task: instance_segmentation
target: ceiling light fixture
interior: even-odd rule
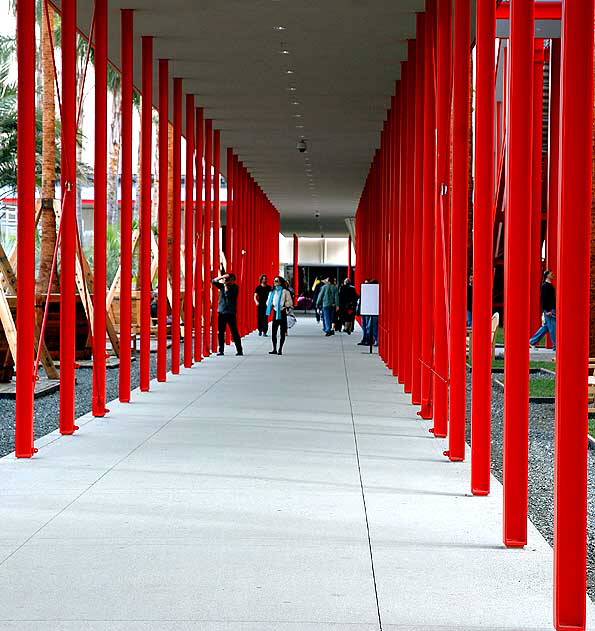
[[[295,73],[294,72],[294,71],[290,69],[287,69],[286,72],[286,74],[290,75]]]
[[[297,106],[300,105],[300,102],[296,101],[292,101],[291,103],[293,106]]]
[[[286,49],[282,49],[281,52],[282,54],[286,55],[290,54],[290,51]]]
[[[302,116],[302,115],[298,113],[293,115],[295,118],[301,118]]]
[[[274,30],[279,31],[285,31],[286,29],[287,28],[281,25],[278,25],[274,27]]]

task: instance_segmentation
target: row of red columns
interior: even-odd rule
[[[182,78],[170,77],[170,61],[158,59],[159,142],[157,376],[158,381],[166,381],[168,369],[178,374],[182,360],[187,368],[210,354],[216,346],[217,303],[210,280],[220,272],[220,228],[221,136],[190,94],[184,95]],[[34,397],[35,263],[34,249],[35,221],[35,111],[30,95],[35,89],[35,4],[22,0],[17,12],[19,126],[18,131],[18,224],[19,290],[17,298],[17,404],[15,444],[17,457],[31,457],[35,452],[33,436]],[[75,213],[77,112],[76,67],[76,1],[64,0],[62,7],[62,83],[60,93],[62,148],[62,206],[60,230],[61,347],[60,430],[63,435],[75,432],[75,275],[79,246]],[[227,151],[227,194],[226,249],[227,271],[236,273],[240,285],[239,320],[242,336],[252,331],[256,324],[251,291],[261,273],[278,274],[279,213],[229,147]],[[95,189],[93,280],[93,373],[92,412],[97,417],[106,415],[106,302],[107,74],[108,0],[96,0],[94,17],[95,111]],[[122,168],[119,400],[130,402],[131,386],[132,228],[133,224],[132,183],[132,134],[134,45],[133,10],[121,10]],[[139,230],[140,234],[140,390],[149,391],[151,375],[151,313],[153,252],[151,219],[153,104],[153,37],[141,37],[142,98]],[[182,211],[181,170],[183,134],[186,140],[184,202],[184,300],[181,291]],[[168,145],[170,118],[173,122],[173,191],[169,190]],[[171,325],[171,360],[167,360],[167,335]],[[171,287],[171,322],[168,326],[168,287]],[[181,320],[184,326],[184,352],[181,356]],[[173,111],[169,111],[170,85],[173,85]]]
[[[471,491],[477,497],[490,493],[493,240],[495,197],[495,114],[496,2],[477,3],[474,149],[473,240],[468,244],[468,220],[470,137],[470,0],[454,0],[454,21],[449,0],[427,0],[425,13],[417,15],[416,38],[408,43],[408,59],[402,63],[401,73],[361,197],[356,217],[358,282],[375,278],[380,282],[379,353],[419,409],[420,417],[433,420],[432,433],[449,439],[445,455],[454,462],[465,459],[466,398],[466,297],[469,245],[473,247],[473,358],[471,406]],[[561,51],[552,52],[552,64],[561,64],[560,86],[553,67],[552,144],[556,155],[550,156],[550,185],[548,262],[558,262],[558,300],[555,460],[554,621],[556,629],[584,629],[586,593],[586,514],[587,378],[589,314],[589,267],[593,94],[593,1],[583,3],[563,2]],[[540,268],[541,246],[541,182],[541,102],[535,103],[542,93],[543,42],[534,37],[534,1],[517,0],[510,4],[510,35],[507,59],[504,139],[506,164],[505,235],[505,383],[503,480],[504,491],[503,540],[507,547],[524,547],[527,542],[528,486],[528,344],[535,302],[529,287]]]

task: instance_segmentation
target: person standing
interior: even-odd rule
[[[328,283],[323,286],[317,298],[317,306],[322,307],[323,323],[323,330],[326,336],[334,336],[333,323],[334,314],[339,310],[339,292],[337,287],[335,278],[329,278]]]
[[[229,326],[230,332],[236,347],[236,356],[243,356],[241,338],[237,326],[237,304],[239,288],[236,282],[236,275],[228,273],[214,279],[210,282],[219,290],[218,313],[218,342],[219,350],[217,356],[224,356],[225,337],[226,327]]]
[[[317,300],[321,290],[325,283],[320,277],[317,277],[313,285],[313,295],[312,297],[315,313],[316,320],[319,324],[321,320],[321,314],[320,309],[317,304]]]
[[[361,315],[361,326],[363,334],[362,340],[357,344],[367,346],[369,345],[368,332],[369,324],[369,320],[370,316],[360,314],[361,310],[361,295],[358,301],[357,312],[358,315]],[[369,279],[365,279],[362,284],[369,284],[370,280]]]
[[[354,327],[355,312],[358,298],[357,293],[349,278],[346,278],[339,290],[339,307],[340,321],[342,324],[346,333],[350,335],[353,331]]]
[[[287,316],[288,310],[294,305],[289,291],[286,287],[286,281],[280,276],[274,278],[274,286],[268,297],[266,311],[267,317],[274,311],[274,317],[272,325],[272,341],[273,347],[269,354],[273,354],[282,355],[283,348],[287,333]],[[277,333],[280,332],[279,347],[277,351]]]
[[[552,282],[555,274],[549,270],[545,270],[543,277],[543,282],[541,286],[541,304],[543,312],[543,324],[530,339],[530,346],[535,347],[546,334],[549,332],[554,353],[556,349],[556,292]]]
[[[263,274],[260,276],[259,283],[254,292],[254,300],[257,307],[257,319],[259,336],[267,336],[268,328],[267,303],[269,295],[272,289],[268,282],[267,276]]]

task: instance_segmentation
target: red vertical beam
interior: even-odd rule
[[[422,260],[423,206],[423,163],[424,141],[424,84],[425,48],[425,16],[422,12],[416,15],[416,31],[417,51],[415,72],[417,77],[415,93],[415,102],[407,105],[414,108],[412,118],[415,134],[413,167],[414,189],[413,264],[411,300],[413,313],[418,314],[422,313],[422,295],[421,276],[423,264]],[[421,368],[419,360],[421,353],[421,318],[415,316],[412,320],[411,335],[411,353],[412,387],[411,394],[413,405],[421,405]],[[407,161],[407,156],[401,151],[401,163]]]
[[[349,278],[353,281],[352,268],[352,239],[350,234],[348,237],[348,267],[347,274]]]
[[[530,329],[531,333],[537,330],[541,324],[541,310],[540,291],[542,271],[542,245],[541,234],[542,212],[542,138],[544,47],[544,40],[536,39],[534,45],[533,84],[533,131],[532,154],[532,199],[530,249],[530,285],[529,289],[530,301]]]
[[[550,100],[549,123],[549,163],[548,186],[547,219],[546,254],[546,264],[548,269],[552,270],[557,278],[557,233],[559,198],[559,153],[560,131],[560,70],[561,66],[560,45],[560,39],[552,39],[550,53]]]
[[[227,148],[226,155],[226,181],[227,187],[226,216],[226,249],[225,253],[227,266],[226,271],[233,270],[233,221],[233,204],[234,188],[235,184],[234,179],[234,166],[233,168],[234,157],[232,148]]]
[[[448,285],[447,276],[448,268],[447,253],[449,217],[448,211],[450,175],[450,122],[451,102],[450,97],[452,73],[451,62],[452,19],[451,0],[437,0],[437,26],[436,39],[437,61],[436,65],[437,87],[436,101],[437,155],[435,192],[436,196],[435,208],[434,243],[435,250],[434,255],[434,358],[435,372],[433,376],[434,406],[434,436],[446,438],[448,426],[448,347],[447,314]]]
[[[205,172],[205,200],[204,209],[203,240],[203,270],[204,287],[203,292],[203,319],[204,323],[203,336],[203,356],[208,357],[211,352],[211,296],[212,292],[211,283],[212,276],[211,253],[211,244],[212,232],[211,228],[212,156],[212,142],[213,138],[212,129],[212,120],[208,119],[205,122],[205,154],[204,166]]]
[[[432,395],[432,374],[429,367],[433,365],[433,332],[434,324],[433,320],[434,256],[434,217],[435,193],[435,32],[436,0],[428,0],[426,5],[424,79],[424,206],[422,260],[422,303],[424,307],[422,311],[422,334],[421,357],[422,361],[421,406],[420,416],[425,419],[431,419],[433,414]]]
[[[403,159],[408,154],[410,149],[407,145],[408,138],[407,134],[408,124],[412,111],[407,96],[409,92],[409,74],[410,62],[401,62],[401,87],[404,104],[399,122],[400,130],[399,150],[401,157],[399,164],[399,177],[400,181],[399,196],[399,232],[401,240],[401,245],[399,251],[399,269],[405,269],[406,261],[406,244],[405,233],[407,217],[406,213],[408,182],[408,174],[412,167],[411,161]],[[397,373],[399,383],[404,384],[405,366],[407,359],[407,334],[406,325],[408,312],[403,308],[397,333],[400,337],[399,346],[404,351],[399,355]],[[407,279],[400,283],[398,290],[400,294],[399,303],[403,305],[407,305],[409,283]],[[360,222],[362,224],[367,195],[367,179],[362,199]],[[419,356],[411,360],[419,367]],[[367,262],[361,261],[363,270]],[[412,285],[416,282],[416,278],[412,278]],[[362,258],[365,255],[362,247]],[[367,224],[365,229],[367,238]],[[362,281],[366,276],[362,274]]]
[[[150,340],[151,318],[150,309],[152,288],[151,275],[151,195],[152,133],[152,103],[153,83],[152,72],[153,38],[149,36],[142,36],[142,93],[141,126],[141,197],[140,220],[140,259],[139,263],[141,287],[140,322],[140,391],[148,391],[150,382]]]
[[[463,461],[465,454],[466,399],[466,301],[468,246],[468,202],[469,128],[470,60],[470,0],[455,0],[454,9],[453,105],[453,128],[451,242],[451,259],[450,282],[451,286],[450,319],[450,423],[448,456],[451,461]]]
[[[61,295],[60,306],[60,433],[70,435],[78,428],[74,425],[75,405],[75,328],[76,316],[75,293],[75,253],[77,228],[75,204],[76,178],[76,101],[77,97],[76,82],[76,0],[65,0],[62,4],[62,119],[62,152],[63,164],[61,178],[62,202],[62,220],[60,278]]]
[[[297,234],[293,233],[293,277],[294,293],[296,302],[299,295],[299,242]]]
[[[510,88],[507,164],[507,212],[505,224],[505,345],[506,367],[505,373],[503,475],[504,497],[504,544],[510,547],[523,547],[527,540],[528,482],[528,434],[529,358],[529,252],[532,196],[530,168],[520,169],[519,165],[530,165],[532,157],[533,90],[534,8],[533,0],[515,0],[511,8],[510,27]]]
[[[193,262],[194,240],[194,146],[195,142],[194,119],[194,95],[186,95],[185,101],[186,115],[185,127],[186,135],[186,160],[184,222],[184,346],[184,366],[188,368],[193,365],[193,301],[194,283]]]
[[[496,26],[495,2],[478,3],[476,19],[476,97],[475,120],[475,171],[473,245],[473,267],[472,390],[471,486],[473,495],[488,495],[490,490],[491,425],[491,367],[492,353],[491,330],[492,304],[492,253],[493,231],[494,167],[495,31]],[[529,346],[524,340],[524,347]]]
[[[563,2],[562,35],[559,244],[558,253],[558,301],[555,454],[554,519],[554,620],[556,629],[584,630],[586,623],[587,474],[587,372],[589,345],[591,197],[593,97],[593,40],[594,2]]]
[[[34,401],[34,341],[35,269],[35,169],[36,161],[35,148],[36,127],[35,100],[31,96],[35,94],[36,48],[35,27],[36,4],[34,0],[18,0],[16,23],[18,74],[17,92],[19,121],[17,128],[17,185],[18,193],[17,250],[19,265],[16,324],[18,337],[16,363],[16,397],[15,456],[21,458],[29,458],[35,453],[33,427]]]
[[[181,290],[180,291],[181,273],[180,251],[181,247],[181,143],[182,121],[182,78],[174,78],[173,83],[173,162],[172,166],[173,184],[173,216],[172,226],[173,234],[171,238],[172,250],[171,272],[172,276],[172,304],[171,308],[172,318],[171,333],[172,337],[171,358],[171,368],[172,374],[179,374],[180,362],[180,339],[181,335],[180,324]]]
[[[219,277],[220,261],[220,174],[221,170],[220,163],[220,155],[221,151],[220,144],[220,130],[216,129],[213,134],[213,214],[213,274]],[[213,299],[212,314],[212,340],[211,344],[213,349],[217,347],[217,311],[218,301]]]
[[[94,249],[93,264],[94,268],[93,333],[93,363],[92,412],[95,417],[105,417],[106,381],[106,248],[107,210],[107,0],[95,0],[95,47],[94,56],[95,74],[94,179]]]
[[[195,251],[194,298],[194,328],[195,332],[194,343],[194,362],[200,362],[202,358],[203,320],[203,241],[203,234],[204,230],[203,221],[204,208],[203,203],[203,185],[204,131],[204,113],[203,108],[196,108],[195,126],[196,140],[195,146],[196,200],[194,226],[195,233],[194,242]]]
[[[394,360],[392,370],[393,376],[398,376],[400,357],[406,351],[400,344],[399,328],[400,322],[400,311],[403,304],[401,295],[399,291],[400,253],[400,249],[403,244],[403,239],[399,232],[399,152],[400,122],[402,99],[401,81],[396,81],[395,86],[394,108],[393,112],[391,147],[391,158],[392,162],[391,173],[391,209],[392,263],[388,271],[389,277],[393,277],[392,291],[395,298],[394,306],[393,321],[394,330],[391,334]]]
[[[168,183],[169,179],[168,166],[168,138],[169,74],[169,63],[167,59],[159,59],[158,70],[159,139],[159,165],[158,236],[158,313],[157,324],[158,328],[157,337],[157,381],[162,382],[166,381],[167,363],[167,292],[168,270]]]
[[[120,227],[121,243],[120,321],[120,356],[119,379],[119,401],[130,402],[131,378],[131,300],[132,272],[132,150],[133,84],[133,10],[125,9],[121,11],[121,93],[122,97],[121,110],[121,158],[122,162]]]

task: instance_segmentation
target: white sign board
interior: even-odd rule
[[[360,288],[360,294],[361,298],[360,305],[360,314],[367,316],[379,316],[379,284],[362,284]]]

